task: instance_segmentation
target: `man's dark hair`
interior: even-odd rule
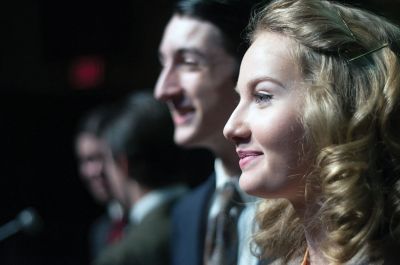
[[[109,112],[110,111],[107,106],[99,106],[89,111],[82,116],[77,125],[76,131],[75,134],[77,138],[81,134],[86,133],[99,137],[106,124],[108,120]]]
[[[244,39],[246,29],[253,11],[253,9],[260,0],[178,0],[175,5],[174,13],[183,16],[191,17],[209,22],[216,26],[222,32],[223,38],[223,44],[227,52],[234,56],[239,64],[248,46],[247,43]]]
[[[129,176],[148,188],[156,188],[174,183],[179,180],[179,175],[177,171],[180,153],[180,149],[176,146],[173,140],[173,135],[174,129],[170,114],[165,104],[155,100],[150,92],[138,92],[128,96],[124,102],[113,110],[113,118],[104,131],[102,136],[109,146],[115,158],[122,154],[127,156],[128,164],[128,171]]]

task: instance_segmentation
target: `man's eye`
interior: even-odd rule
[[[270,94],[260,93],[256,93],[252,96],[254,97],[256,103],[265,103],[271,101],[273,97],[274,96]]]
[[[182,62],[184,65],[189,66],[195,67],[199,65],[198,61],[197,60],[189,59],[184,59]]]

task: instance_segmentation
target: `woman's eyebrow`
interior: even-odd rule
[[[268,76],[262,76],[264,77],[260,77],[250,80],[248,83],[249,86],[253,86],[258,83],[265,81],[271,82],[285,89],[286,89],[282,82],[281,82],[275,78]]]

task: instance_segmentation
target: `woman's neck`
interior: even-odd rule
[[[320,242],[312,240],[310,242],[307,238],[308,259],[308,264],[313,265],[324,264],[328,264],[328,263],[324,256],[321,252],[319,245]]]
[[[323,242],[324,234],[322,229],[321,224],[316,217],[320,210],[320,206],[318,202],[318,197],[317,192],[312,192],[314,196],[306,198],[306,202],[304,206],[300,211],[304,229],[307,246],[308,254],[308,264],[312,265],[325,264],[329,264],[321,251],[321,243]]]
[[[308,258],[308,264],[312,265],[325,264],[329,264],[321,251],[321,245],[324,236],[319,223],[314,220],[312,220],[312,216],[310,216],[310,212],[306,211],[304,227],[305,231],[305,235],[309,257]]]

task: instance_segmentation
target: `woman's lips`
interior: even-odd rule
[[[264,153],[257,151],[253,151],[237,150],[237,153],[239,157],[239,165],[242,170],[243,170],[251,163],[258,159]]]

